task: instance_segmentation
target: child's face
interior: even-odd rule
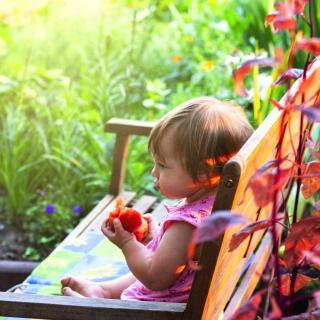
[[[155,185],[166,198],[173,199],[186,198],[190,197],[199,190],[199,185],[196,185],[188,171],[184,168],[179,160],[175,157],[173,141],[174,141],[174,130],[169,130],[167,134],[163,138],[161,142],[161,146],[160,150],[164,153],[162,154],[163,162],[156,156],[154,156],[154,167],[152,171],[152,175],[155,179]]]

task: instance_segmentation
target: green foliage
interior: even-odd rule
[[[151,120],[155,120],[174,106],[189,98],[201,95],[213,95],[221,99],[234,99],[247,108],[248,114],[252,114],[252,101],[236,98],[233,92],[232,71],[251,51],[251,47],[269,49],[275,44],[268,31],[261,35],[261,19],[247,12],[255,9],[260,16],[266,11],[269,1],[263,1],[256,7],[249,1],[214,1],[180,0],[175,2],[151,0],[137,1],[130,0],[112,1],[85,0],[43,1],[42,5],[28,13],[31,1],[9,2],[18,7],[0,20],[0,53],[1,63],[0,86],[0,202],[3,208],[0,212],[0,219],[19,226],[23,231],[29,247],[25,255],[36,260],[42,257],[89,211],[106,192],[110,176],[114,137],[103,132],[104,123],[112,116]],[[129,189],[158,194],[153,188],[153,180],[150,174],[152,162],[146,151],[146,139],[133,138],[135,142],[130,146],[126,185]],[[55,211],[48,215],[46,209],[48,205],[54,205]],[[76,214],[71,209],[78,205],[82,210]],[[257,35],[261,36],[259,40],[252,40]]]

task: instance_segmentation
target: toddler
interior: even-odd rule
[[[159,230],[155,232],[155,224],[149,216],[148,220],[151,236],[155,233],[153,238],[146,246],[136,240],[134,235],[124,230],[119,219],[114,220],[114,231],[104,222],[101,229],[105,236],[122,250],[131,273],[107,282],[96,283],[71,277],[65,278],[61,280],[63,295],[80,296],[133,300],[179,302],[186,302],[189,296],[195,271],[190,268],[187,261],[187,250],[193,231],[211,211],[223,166],[241,147],[254,131],[248,122],[242,109],[230,102],[222,102],[211,97],[200,97],[185,102],[168,113],[157,123],[151,132],[149,139],[148,148],[154,160],[154,167],[152,171],[155,185],[166,198],[179,200],[174,206],[166,206],[167,214]]]

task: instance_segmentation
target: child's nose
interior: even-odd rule
[[[151,172],[151,175],[156,178],[157,178],[158,174],[158,173],[155,166],[154,166]]]

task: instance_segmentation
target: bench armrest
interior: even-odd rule
[[[155,123],[154,122],[135,120],[124,119],[118,118],[110,118],[112,119],[108,120],[105,126],[105,132],[115,133],[118,134],[137,135],[141,135],[148,136]]]
[[[14,293],[0,292],[0,308],[2,316],[26,317],[30,317],[38,319],[73,320],[86,320],[90,319],[101,320],[126,319],[130,320],[143,319],[163,320],[164,319],[170,320],[181,319],[185,308],[185,303],[174,303],[134,301],[130,301],[110,299],[103,299],[85,298],[58,296],[53,296],[35,295]]]
[[[150,132],[154,125],[154,123],[145,121],[132,120],[116,118],[112,118],[105,124],[105,132],[114,133],[116,134],[116,140],[114,150],[110,185],[109,186],[109,193],[116,195],[120,193],[123,187],[125,176],[126,163],[127,157],[129,140],[131,135],[141,135],[148,136]]]

